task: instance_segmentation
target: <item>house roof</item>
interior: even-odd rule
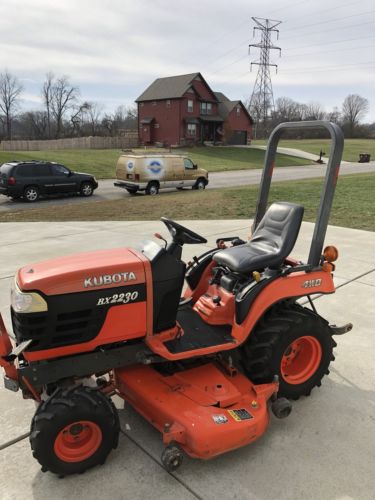
[[[214,92],[215,97],[216,97],[219,102],[229,101],[229,99],[221,92]]]
[[[136,100],[136,102],[154,100],[179,98],[183,96],[190,86],[192,81],[198,76],[202,78],[199,72],[163,78],[157,78]]]
[[[246,108],[243,104],[241,100],[237,100],[231,101],[227,99],[225,95],[220,93],[221,92],[214,92],[218,99],[220,94],[225,98],[224,100],[220,99],[219,100],[218,108],[220,116],[221,116],[225,119],[234,108],[238,105],[240,105],[247,115],[248,115],[251,122],[253,125],[253,120],[248,112]]]

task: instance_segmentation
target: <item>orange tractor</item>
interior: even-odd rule
[[[269,423],[269,408],[281,419],[291,412],[290,400],[309,394],[328,372],[336,344],[331,336],[349,331],[351,324],[340,327],[330,324],[317,313],[310,296],[334,293],[333,272],[338,250],[331,246],[322,250],[343,148],[343,135],[336,125],[325,122],[282,123],[273,132],[269,140],[251,240],[247,242],[234,238],[219,238],[216,247],[195,258],[187,266],[181,259],[183,245],[207,243],[205,238],[169,219],[162,218],[171,236],[171,241],[162,245],[148,240],[140,250],[124,248],[73,255],[26,266],[17,271],[12,292],[11,315],[15,342],[14,346],[0,316],[0,364],[5,371],[5,387],[37,401],[37,409],[31,423],[30,442],[33,454],[43,468],[61,476],[83,471],[105,461],[111,450],[116,447],[120,430],[119,417],[110,397],[116,393],[160,431],[165,446],[161,459],[168,471],[175,470],[181,463],[184,453],[194,458],[207,459],[254,441],[264,433]],[[291,127],[319,127],[327,128],[332,138],[332,148],[309,256],[305,264],[290,257],[300,229],[304,210],[302,206],[286,202],[274,203],[266,210],[277,145],[281,132]],[[310,307],[306,308],[298,303],[300,297],[307,297]]]

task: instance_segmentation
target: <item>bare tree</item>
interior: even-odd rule
[[[44,111],[27,111],[19,116],[17,122],[23,136],[29,139],[45,139],[47,135],[48,131],[48,126],[47,113]]]
[[[369,101],[357,94],[349,94],[345,99],[342,106],[343,123],[348,126],[350,136],[353,136],[356,128],[358,125],[361,119],[365,116],[369,109]]]
[[[341,114],[340,110],[336,107],[334,107],[332,111],[328,112],[326,116],[327,120],[334,123],[339,124],[341,120]]]
[[[98,135],[98,131],[100,126],[101,116],[103,111],[103,107],[104,106],[99,103],[95,102],[90,101],[92,102],[87,102],[87,108],[86,110],[87,120],[90,126],[90,132],[92,136]]]
[[[0,109],[4,116],[4,120],[7,138],[11,140],[12,134],[12,120],[17,109],[19,104],[19,97],[23,89],[23,88],[18,79],[7,71],[0,74]]]
[[[46,74],[46,79],[43,85],[42,92],[42,96],[46,110],[47,122],[47,128],[48,138],[51,138],[51,125],[52,103],[52,94],[54,79],[54,74],[50,72]]]
[[[56,130],[55,137],[59,138],[63,129],[63,119],[68,110],[73,107],[77,99],[79,92],[79,88],[71,85],[67,76],[63,76],[52,82],[51,95],[52,96],[51,105],[52,113],[56,123]]]
[[[305,114],[304,119],[307,120],[323,120],[325,116],[325,112],[320,103],[316,102],[310,102],[306,105],[305,110]]]

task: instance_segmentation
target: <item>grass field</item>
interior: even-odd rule
[[[200,191],[185,190],[179,193],[163,193],[155,197],[140,195],[132,197],[124,196],[123,200],[74,203],[45,208],[32,208],[16,212],[0,213],[0,222],[29,221],[138,220],[154,220],[164,216],[174,219],[246,219],[253,218],[258,190],[257,186]],[[375,231],[375,208],[374,203],[375,173],[340,177],[338,183],[330,223],[339,226]],[[274,183],[271,187],[271,201],[288,201],[302,204],[305,208],[305,220],[314,222],[323,179],[311,179],[301,181]]]
[[[358,161],[359,155],[361,153],[366,153],[371,154],[373,160],[375,160],[375,139],[345,139],[344,146],[343,160],[355,162]],[[285,147],[298,149],[318,155],[321,149],[325,152],[327,157],[329,156],[330,146],[330,139],[302,139],[300,140],[280,140],[279,145],[281,147]],[[267,141],[263,140],[256,140],[251,142],[254,145],[265,145]]]
[[[53,161],[64,164],[73,170],[86,172],[94,175],[99,178],[113,178],[115,175],[115,165],[122,151],[115,149],[109,150],[69,150],[47,151],[30,151],[8,152],[0,151],[0,164],[16,159],[21,160],[39,159]],[[197,147],[184,150],[194,163],[197,163],[199,167],[204,168],[211,172],[218,171],[262,168],[264,157],[264,151],[244,148],[230,148]],[[311,164],[308,160],[279,154],[277,157],[277,166],[297,166]]]

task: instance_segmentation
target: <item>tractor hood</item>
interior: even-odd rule
[[[145,282],[144,256],[135,250],[124,248],[108,250],[83,253],[47,260],[21,268],[16,275],[16,280],[21,291],[38,291],[48,295],[55,295],[116,287],[128,284],[137,284]]]

